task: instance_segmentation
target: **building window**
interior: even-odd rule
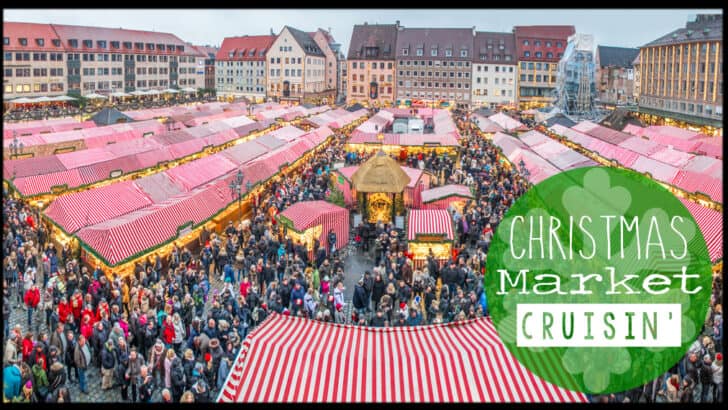
[[[547,46],[545,47],[552,47],[552,43],[550,41],[546,41],[545,45]]]
[[[530,53],[529,51],[525,51],[524,53],[524,57],[530,57]]]
[[[542,57],[542,52],[538,51],[535,53],[535,57],[540,58]]]
[[[563,46],[561,42],[557,42],[556,45],[557,48],[561,48]]]
[[[3,40],[3,44],[7,46],[8,45],[10,44],[10,40],[9,37],[4,37]]]
[[[27,38],[19,38],[18,40],[20,45],[25,46],[27,45]]]
[[[534,46],[538,47],[541,46],[541,42],[538,40],[537,39],[534,43]]]
[[[460,55],[462,57],[467,57],[468,55],[468,51],[466,50],[461,50]]]
[[[401,51],[402,55],[404,56],[408,56],[408,50],[407,48],[403,48]]]
[[[528,46],[529,45],[529,41],[527,40],[523,40],[523,44],[524,46]]]
[[[445,52],[445,56],[448,57],[452,57],[452,49],[446,49]]]
[[[44,46],[44,39],[42,38],[37,38],[36,40],[36,44],[39,46]]]
[[[547,52],[547,58],[553,58],[553,53],[551,52]]]

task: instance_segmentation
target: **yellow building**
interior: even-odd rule
[[[722,41],[722,14],[714,15],[699,15],[693,20],[687,22],[686,27],[680,28],[645,45],[640,48],[640,78],[638,115],[643,122],[652,125],[671,125],[689,129],[711,135],[722,135],[723,80],[722,73],[723,58]]]

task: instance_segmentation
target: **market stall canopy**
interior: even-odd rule
[[[396,161],[381,151],[361,166],[351,177],[353,186],[358,192],[370,192],[399,193],[403,191],[410,181],[410,177],[405,173]]]
[[[35,103],[35,99],[33,99],[25,97],[22,97],[8,102],[16,104]]]
[[[91,93],[84,96],[85,98],[90,99],[105,99],[109,97],[99,94],[95,93]]]
[[[69,96],[63,95],[64,96],[51,97],[51,101],[74,101],[77,99]]]
[[[146,95],[148,94],[144,91],[138,90],[134,90],[136,91],[132,91],[128,94],[135,96],[141,96]]]
[[[110,94],[113,97],[127,97],[132,95],[124,92],[114,92]]]
[[[192,93],[197,91],[196,89],[189,87],[185,88],[184,87],[181,91],[189,93]]]
[[[39,102],[49,102],[53,101],[52,99],[46,96],[40,96],[42,97],[37,97],[34,102],[38,103]]]
[[[149,95],[159,95],[160,93],[160,91],[153,89],[146,91],[146,94]]]
[[[168,88],[168,89],[163,90],[163,93],[170,93],[174,94],[180,92],[177,90]]]
[[[553,385],[534,375],[514,358],[504,347],[490,319],[484,318],[438,325],[378,328],[327,323],[273,313],[245,339],[218,397],[217,402],[516,402],[588,402],[586,395]]]

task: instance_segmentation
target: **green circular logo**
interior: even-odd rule
[[[547,381],[571,390],[594,394],[626,391],[654,379],[677,363],[697,337],[708,312],[712,281],[710,260],[704,238],[690,213],[676,197],[660,185],[635,172],[604,167],[585,167],[561,173],[539,183],[515,202],[497,228],[488,253],[485,289],[493,322],[507,348],[526,367]]]

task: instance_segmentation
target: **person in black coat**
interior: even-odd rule
[[[360,278],[354,289],[353,301],[353,305],[359,315],[363,316],[368,308],[369,303],[366,295],[366,291],[363,286],[363,280],[364,279]]]
[[[381,273],[376,273],[374,277],[373,283],[372,287],[371,300],[374,306],[378,306],[382,296],[385,293],[386,283],[383,279]]]

